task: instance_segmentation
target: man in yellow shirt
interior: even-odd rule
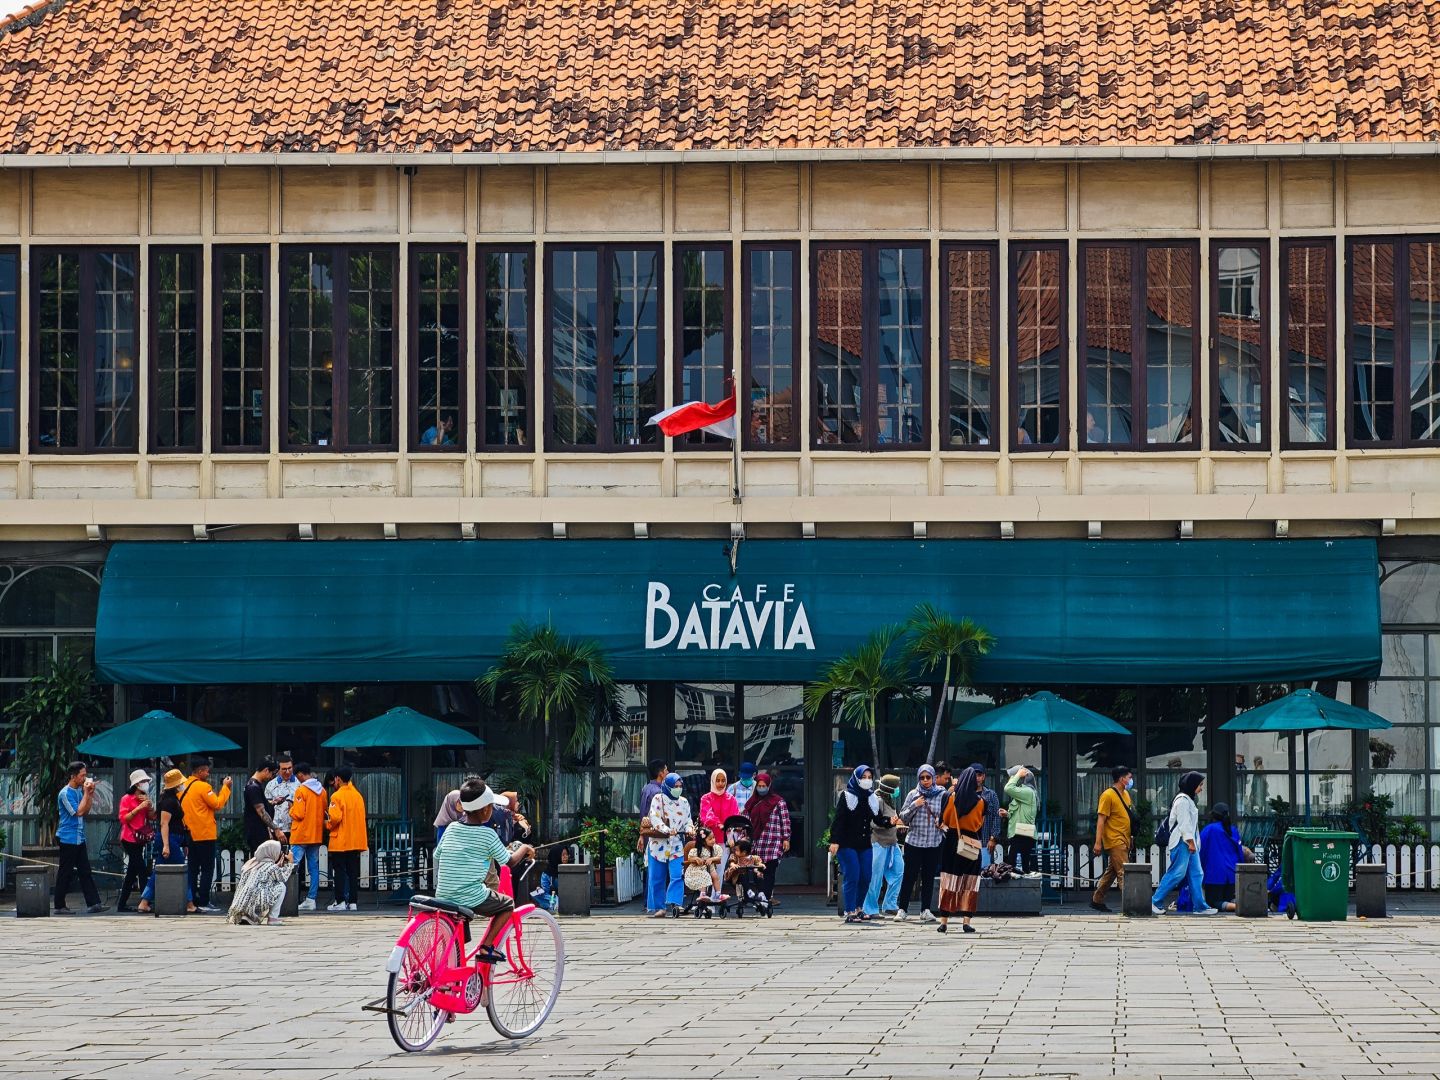
[[[1132,841],[1130,789],[1134,783],[1132,770],[1124,766],[1115,766],[1112,770],[1112,783],[1100,796],[1098,807],[1094,851],[1096,855],[1105,854],[1109,862],[1098,882],[1090,903],[1093,909],[1108,913],[1111,909],[1103,902],[1112,884],[1123,885],[1124,866],[1130,852]]]
[[[217,794],[208,782],[211,771],[211,761],[204,757],[195,757],[191,764],[191,775],[181,794],[181,806],[185,824],[190,836],[187,873],[194,902],[198,911],[207,913],[215,910],[210,904],[210,892],[213,879],[218,831],[216,812],[228,802],[231,792],[231,780],[227,775]]]

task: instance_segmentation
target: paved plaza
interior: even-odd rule
[[[1440,920],[1414,917],[1320,925],[1229,918],[1145,920],[1058,917],[986,921],[981,934],[940,936],[920,924],[856,928],[819,915],[704,923],[623,917],[563,920],[569,958],[564,993],[540,1036],[517,1044],[498,1039],[482,1013],[449,1026],[433,1050],[411,1057],[393,1046],[383,1017],[358,1008],[384,992],[384,959],[402,924],[396,917],[315,916],[275,928],[234,928],[216,917],[161,921],[134,916],[0,921],[0,1076],[165,1078],[496,1077],[1000,1077],[1329,1078],[1440,1075]]]

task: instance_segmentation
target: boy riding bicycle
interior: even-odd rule
[[[496,806],[508,807],[508,799],[491,790],[482,780],[471,779],[459,789],[459,807],[465,816],[446,830],[435,850],[435,898],[471,908],[477,915],[490,916],[490,921],[475,958],[480,963],[499,963],[506,957],[493,947],[514,909],[514,900],[498,890],[499,866],[503,863],[514,867],[535,856],[534,848],[522,844],[512,853],[507,850],[495,830],[486,826]]]

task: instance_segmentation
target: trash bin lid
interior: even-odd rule
[[[1319,828],[1293,828],[1287,831],[1287,836],[1295,836],[1299,839],[1313,841],[1357,841],[1361,838],[1358,833],[1347,831],[1342,831]]]

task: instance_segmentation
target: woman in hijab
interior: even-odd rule
[[[941,849],[938,932],[947,933],[949,917],[962,916],[962,928],[965,933],[975,933],[970,920],[978,904],[982,846],[980,840],[987,807],[981,795],[984,767],[973,763],[958,775],[942,812],[941,823],[945,831]]]
[[[1006,826],[1007,835],[1006,856],[1021,876],[1038,869],[1034,857],[1038,797],[1036,792],[1033,772],[1022,764],[1009,771],[1010,778],[1003,790],[1008,799]]]
[[[1232,820],[1230,807],[1224,802],[1213,805],[1210,814],[1210,823],[1201,831],[1199,844],[1203,871],[1203,892],[1206,905],[1227,912],[1235,911],[1236,867],[1241,861],[1254,862],[1254,855],[1243,843],[1239,832]]]
[[[234,924],[281,925],[279,914],[285,896],[286,884],[294,868],[287,853],[283,852],[280,841],[271,839],[260,844],[251,858],[244,864],[228,915],[228,921]]]
[[[775,881],[780,861],[789,850],[791,838],[791,820],[787,802],[775,789],[772,774],[763,770],[756,775],[754,793],[746,804],[745,813],[749,818],[752,853],[764,860],[763,893],[773,904]]]
[[[729,855],[724,824],[727,819],[739,813],[738,801],[728,790],[728,778],[723,769],[717,769],[712,772],[710,780],[710,790],[701,797],[699,808],[699,822],[709,828],[714,839],[719,859],[718,876],[723,881]]]
[[[856,923],[872,921],[862,912],[862,904],[869,887],[872,866],[871,845],[871,823],[887,824],[875,787],[872,770],[867,764],[855,767],[845,787],[838,795],[831,824],[829,852],[834,856],[842,878],[842,905],[845,922]]]
[[[647,846],[649,872],[666,875],[665,907],[656,911],[652,917],[678,917],[684,906],[683,857],[687,835],[695,829],[689,805],[683,793],[683,781],[679,773],[669,773],[664,780],[661,792],[652,798],[648,818],[651,833]]]
[[[936,921],[930,909],[935,879],[938,873],[943,836],[940,825],[946,791],[937,781],[936,769],[927,763],[918,769],[917,785],[905,797],[900,807],[900,817],[908,829],[904,842],[905,869],[900,891],[896,921],[903,921],[907,918],[911,895],[918,881],[920,902],[920,919],[922,923]]]
[[[1171,806],[1168,817],[1170,832],[1168,844],[1168,866],[1152,896],[1152,914],[1165,915],[1165,901],[1171,891],[1177,891],[1182,884],[1188,884],[1193,914],[1205,915],[1215,914],[1217,910],[1205,903],[1203,893],[1203,868],[1200,855],[1199,816],[1197,799],[1205,780],[1203,773],[1193,771],[1183,774],[1179,781],[1179,790]]]

